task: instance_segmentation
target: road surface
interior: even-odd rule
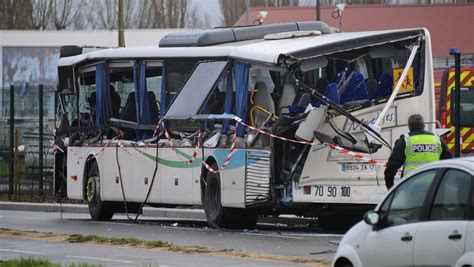
[[[310,259],[331,260],[342,235],[315,231],[260,225],[256,229],[239,231],[230,231],[211,229],[202,221],[171,221],[160,218],[142,216],[139,224],[128,221],[125,216],[115,216],[111,222],[92,222],[87,214],[64,213],[61,220],[59,213],[51,212],[39,212],[0,210],[0,228],[27,231],[49,232],[61,234],[76,234],[123,238],[132,237],[147,241],[159,240],[181,246],[194,246],[257,253],[278,255]],[[95,254],[98,250],[86,248],[91,244],[68,244],[61,247],[67,250],[57,255],[67,255],[81,257],[99,258],[105,253]],[[23,240],[13,240],[11,244],[19,244],[19,246],[6,248],[7,241],[2,237],[0,249],[22,250],[43,253],[33,249],[44,247],[32,245]],[[182,263],[190,261],[204,265],[220,265],[230,259],[212,258],[201,255],[186,255],[197,259],[188,259]],[[141,259],[143,253],[151,253],[135,249],[125,249],[130,252],[118,260],[137,262],[136,259]],[[168,252],[163,252],[156,255],[159,265],[162,259],[164,265],[183,265],[166,260],[185,257],[173,255]],[[66,251],[75,251],[67,248],[72,245],[85,246],[81,251],[91,251],[91,254],[78,253],[74,254]],[[259,266],[274,265],[264,261],[256,262],[249,260],[248,264],[255,264]],[[238,265],[244,264],[243,259],[232,258],[232,262]],[[52,254],[51,258],[62,262],[70,259],[56,258]],[[0,250],[1,257],[11,253]],[[47,244],[53,246],[59,246],[56,244]]]

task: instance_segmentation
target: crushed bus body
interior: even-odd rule
[[[56,132],[56,144],[64,153],[58,150],[55,157],[56,192],[72,199],[87,200],[93,220],[109,220],[115,212],[139,212],[143,204],[164,205],[203,205],[210,226],[230,228],[252,227],[260,215],[294,214],[319,218],[321,225],[330,228],[344,227],[358,219],[368,209],[372,208],[386,193],[383,172],[395,140],[407,130],[406,121],[411,114],[419,113],[426,119],[428,131],[435,128],[435,111],[430,37],[427,29],[414,29],[368,32],[334,33],[322,22],[303,22],[235,28],[226,28],[170,34],[162,39],[159,47],[110,49],[64,57],[59,61],[61,122]]]

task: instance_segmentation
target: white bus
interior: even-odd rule
[[[435,126],[434,92],[430,35],[426,29],[413,29],[382,31],[336,33],[322,22],[298,22],[292,23],[215,29],[169,34],[156,47],[107,49],[83,54],[78,47],[62,47],[59,65],[60,122],[56,131],[55,189],[58,195],[87,201],[93,220],[109,220],[118,212],[140,212],[142,205],[163,206],[203,205],[210,226],[228,228],[252,227],[262,215],[293,214],[318,218],[322,226],[332,228],[347,226],[376,204],[386,193],[383,164],[387,161],[395,140],[407,131],[406,121],[414,112],[423,115],[431,132]]]

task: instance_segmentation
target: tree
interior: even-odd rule
[[[48,29],[52,12],[52,0],[33,0],[32,3],[32,21],[34,29],[40,30],[44,30]]]
[[[52,14],[54,26],[56,30],[62,30],[68,28],[74,21],[78,15],[84,1],[84,0],[79,1],[75,6],[73,0],[52,0]]]
[[[0,29],[33,29],[33,19],[32,17],[33,9],[32,0],[0,0]]]
[[[152,1],[146,1],[137,8],[139,11],[138,20],[135,25],[139,28],[183,28],[187,26],[187,20],[190,19],[195,20],[195,19],[199,20],[198,16],[195,15],[196,10],[190,7],[187,0],[154,0]],[[192,22],[197,24],[197,21]]]
[[[224,26],[230,26],[234,25],[237,20],[245,13],[247,9],[246,2],[245,0],[219,0],[220,8],[223,14],[224,20]]]
[[[219,0],[219,5],[224,17],[224,22],[225,26],[230,26],[234,25],[241,16],[244,15],[247,10],[247,5],[254,7],[271,7],[294,6],[299,6],[299,0]]]

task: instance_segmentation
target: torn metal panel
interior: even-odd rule
[[[383,33],[375,35],[355,36],[352,38],[349,37],[345,39],[333,42],[329,42],[316,46],[290,52],[285,55],[294,59],[300,60],[312,58],[324,55],[356,49],[376,46],[388,43],[393,43],[405,40],[414,39],[424,34],[424,29],[415,29],[413,30],[408,30],[392,32]]]

